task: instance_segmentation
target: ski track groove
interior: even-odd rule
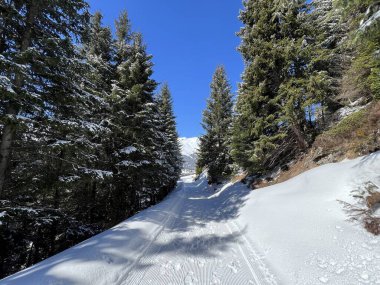
[[[256,285],[260,285],[264,283],[262,283],[262,278],[259,278],[256,273],[248,259],[242,248],[240,244],[238,242],[237,247],[238,247],[241,254],[249,269],[251,274],[256,282]],[[233,232],[230,226],[229,226],[228,223],[225,224],[230,233],[233,234]]]
[[[191,215],[191,208],[186,208],[185,199],[190,204],[188,190],[197,190],[197,186],[183,182],[177,194],[178,201],[171,209],[162,226],[144,248],[139,256],[119,277],[116,284],[121,285],[134,284],[138,285],[153,284],[163,284],[168,285],[183,284],[187,285],[200,284],[215,284],[238,285],[242,284],[263,285],[277,285],[276,281],[257,253],[248,239],[237,224],[233,221],[212,221],[201,226],[194,224],[187,228],[181,217]],[[238,232],[239,237],[225,254],[224,249],[216,249],[213,256],[198,256],[199,252],[207,247],[210,242],[202,238],[217,234],[222,236],[216,238],[216,242],[225,235],[235,236]],[[181,246],[170,244],[177,238],[181,241],[193,241],[185,246]],[[165,256],[166,250],[175,252],[174,256]],[[208,217],[206,212],[201,214],[200,218]],[[173,229],[179,229],[179,231],[173,233]],[[180,230],[183,225],[185,225],[184,231]],[[223,212],[222,206],[217,210]],[[253,278],[249,280],[249,275]]]
[[[248,258],[242,249],[240,245],[239,244],[239,248],[243,251],[241,251],[247,263],[249,263],[252,270],[251,272],[260,280],[260,282],[257,281],[259,285],[260,283],[261,282],[267,283],[272,285],[276,285],[278,284],[273,274],[272,275],[269,269],[263,261],[262,263],[262,259],[257,252],[253,247],[252,243],[247,236],[243,233],[241,234],[242,238],[247,248],[254,259],[254,262],[258,265],[260,269],[260,273],[261,277],[259,277],[255,274],[258,272],[254,270],[252,264],[252,259]],[[240,226],[234,221],[229,222],[235,227],[237,231],[242,232]],[[230,228],[227,222],[226,225]],[[262,280],[264,279],[265,281]]]
[[[180,199],[172,209],[170,214],[168,214],[168,216],[164,221],[163,225],[159,227],[156,231],[158,233],[154,233],[152,238],[143,249],[139,255],[124,272],[120,275],[119,276],[115,282],[115,285],[123,285],[127,283],[124,283],[124,282],[137,264],[144,256],[146,252],[147,252],[154,242],[160,235],[165,229],[169,221],[173,216],[174,211],[183,200],[183,197],[180,192],[179,195]],[[185,186],[185,185],[182,181],[182,184],[178,192],[182,191]]]

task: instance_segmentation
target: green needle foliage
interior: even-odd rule
[[[207,102],[207,107],[203,114],[203,123],[202,125],[206,133],[200,138],[200,144],[197,164],[197,168],[208,168],[208,177],[209,183],[220,183],[231,174],[232,170],[231,166],[232,162],[230,154],[230,144],[232,117],[232,109],[233,105],[231,88],[228,82],[226,73],[223,67],[219,66],[214,73],[211,85],[211,92],[210,97]]]

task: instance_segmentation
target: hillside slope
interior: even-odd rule
[[[0,285],[43,284],[235,284],[283,284],[296,285],[335,284],[380,284],[380,238],[366,232],[361,225],[347,221],[347,215],[338,200],[354,203],[351,192],[370,182],[374,185],[380,186],[380,152],[368,156],[316,168],[283,183],[253,191],[239,183],[225,185],[216,192],[207,185],[205,176],[194,182],[190,177],[183,178],[174,192],[163,202],[131,218],[111,229],[34,266],[2,280]]]

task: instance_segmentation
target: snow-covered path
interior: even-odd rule
[[[204,180],[192,183],[189,177],[184,179],[176,193],[177,197],[169,212],[161,230],[147,246],[143,251],[141,256],[132,267],[127,270],[116,280],[114,284],[260,284],[276,284],[275,280],[256,253],[244,233],[234,220],[236,214],[234,205],[238,207],[239,199],[237,192],[228,197],[215,197],[212,204],[207,194],[213,195]],[[220,199],[224,199],[225,203],[220,203]]]
[[[369,183],[380,190],[380,151],[368,156],[315,168],[283,183],[253,191],[240,183],[228,183],[216,191],[208,185],[205,176],[194,182],[190,176],[182,178],[176,190],[160,203],[138,214],[110,229],[52,257],[0,281],[0,285],[129,285],[142,284],[167,285],[196,284],[200,285],[217,284],[233,285],[258,284],[313,285],[324,284],[339,285],[380,284],[380,237],[368,233],[361,224],[350,222],[339,200],[361,206],[354,196],[359,191],[363,191]],[[373,213],[380,218],[380,207]]]
[[[161,203],[133,217],[109,230],[21,272],[0,281],[0,285],[11,284],[47,284],[51,285],[60,284],[70,285],[89,284],[114,284],[118,285],[137,284],[229,284],[277,284],[275,279],[263,262],[246,235],[246,231],[235,220],[238,216],[238,212],[249,191],[239,188],[222,191],[217,195],[204,178],[194,182],[192,176],[181,178],[176,190]]]

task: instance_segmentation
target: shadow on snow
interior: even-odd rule
[[[238,217],[240,208],[245,204],[250,190],[238,183],[220,191],[216,195],[212,187],[208,185],[205,179],[189,183],[180,184],[175,191],[161,203],[142,212],[109,230],[79,244],[74,247],[25,270],[15,274],[0,282],[1,285],[12,284],[18,284],[18,279],[22,280],[27,277],[28,284],[63,284],[67,285],[80,283],[83,279],[78,276],[76,266],[80,264],[81,269],[89,271],[83,274],[97,275],[111,284],[117,284],[127,277],[130,270],[135,269],[144,270],[155,264],[148,262],[140,262],[142,257],[156,256],[171,252],[185,253],[189,256],[213,257],[217,251],[222,252],[228,250],[232,245],[240,242],[240,237],[246,230],[224,233],[213,232],[205,234],[196,234],[192,236],[186,237],[186,233],[197,228],[201,229],[207,228],[211,222],[222,223]],[[159,225],[161,229],[171,233],[169,241],[159,242],[155,237],[155,232],[148,236],[145,231],[130,227],[130,222],[148,222]],[[115,279],[104,279],[105,275]]]

